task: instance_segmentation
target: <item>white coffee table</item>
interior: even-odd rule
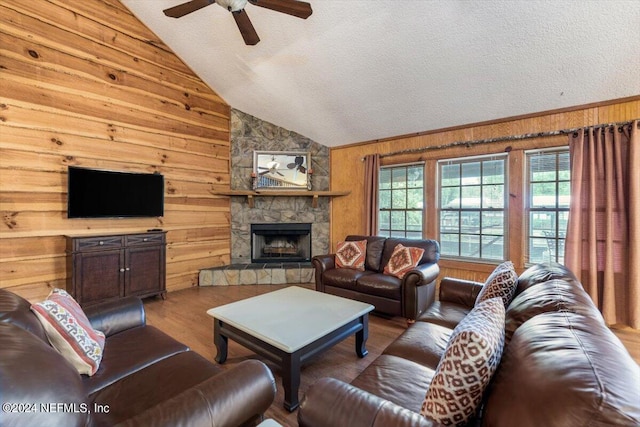
[[[344,339],[355,334],[355,350],[358,357],[364,357],[368,352],[365,346],[368,335],[368,313],[375,308],[371,305],[295,286],[291,286],[272,292],[210,309],[206,313],[214,318],[214,343],[217,349],[216,360],[220,363],[226,362],[228,341],[230,338],[275,363],[281,368],[285,395],[284,406],[291,412],[299,406],[298,391],[300,383],[300,367],[305,361],[333,346]]]

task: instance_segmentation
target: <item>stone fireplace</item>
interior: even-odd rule
[[[310,235],[311,252],[306,261],[295,261],[309,263],[313,256],[329,253],[329,198],[320,197],[315,207],[310,197],[283,196],[279,197],[255,197],[254,206],[250,207],[246,197],[235,197],[231,198],[230,220],[231,230],[231,264],[261,264],[265,261],[256,262],[252,247],[253,241],[251,224],[298,224],[303,223],[312,224]],[[231,117],[231,189],[248,190],[252,188],[253,157],[252,153],[256,150],[277,151],[302,151],[310,153],[313,172],[312,190],[329,190],[329,152],[328,148],[305,137],[232,108]],[[287,262],[281,258],[280,262]]]
[[[273,223],[269,224],[251,224],[251,263],[257,263],[292,262],[309,262],[311,259],[311,223]]]
[[[287,284],[312,283],[314,271],[310,261],[313,256],[329,253],[329,197],[320,197],[316,204],[312,204],[312,198],[292,195],[257,197],[250,207],[246,197],[232,195],[230,210],[231,242],[231,264],[200,271],[199,285]],[[301,135],[231,108],[231,170],[230,189],[247,190],[252,189],[253,155],[254,150],[275,151],[304,151],[310,153],[313,172],[312,190],[329,190],[329,148]],[[291,232],[286,240],[274,244],[273,235],[263,233],[259,239],[270,240],[270,247],[267,251],[271,260],[265,262],[263,252],[254,253],[252,225],[272,224],[297,226],[302,223],[307,224],[311,229],[303,241],[295,244],[305,246],[304,254],[289,248],[293,236],[297,240],[300,236]]]

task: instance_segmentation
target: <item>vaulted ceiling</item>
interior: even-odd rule
[[[246,46],[230,13],[214,4],[178,19],[166,17],[162,11],[187,0],[120,0],[192,68],[194,72],[234,108],[299,133],[329,147],[632,96],[640,94],[640,8],[637,0],[568,0],[547,1],[525,0],[309,0],[314,12],[306,21],[249,4],[245,8],[261,40],[256,46]]]

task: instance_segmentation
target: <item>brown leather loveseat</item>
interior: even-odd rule
[[[94,329],[104,332],[106,339],[103,355],[98,371],[92,376],[82,375],[50,345],[40,322],[30,309],[30,302],[11,292],[0,289],[0,395],[3,405],[0,415],[0,426],[113,426],[117,425],[146,426],[226,426],[257,425],[275,397],[276,387],[272,373],[263,363],[255,360],[244,361],[233,368],[225,371],[159,330],[146,324],[144,308],[139,298],[132,297],[87,308],[85,312]]]
[[[440,255],[439,244],[436,240],[422,239],[387,238],[379,236],[365,236],[351,235],[346,237],[345,241],[356,241],[367,240],[364,272],[347,268],[336,268],[335,254],[315,256],[312,260],[315,271],[315,286],[317,291],[328,293],[360,301],[374,305],[376,312],[392,316],[401,316],[413,322],[435,298],[435,281],[439,274],[438,260]],[[388,274],[384,274],[384,270],[397,244],[425,249],[418,266],[406,273],[402,279]]]
[[[466,426],[507,427],[585,427],[620,426],[637,427],[640,423],[640,369],[619,340],[605,324],[602,317],[574,275],[559,264],[543,264],[533,266],[520,275],[514,298],[506,309],[504,350],[492,380],[484,394],[483,404]],[[441,426],[436,422],[420,415],[422,403],[453,329],[471,310],[483,285],[475,282],[444,278],[441,282],[438,300],[350,384],[329,378],[319,380],[309,388],[301,403],[298,415],[299,427],[332,427],[339,426],[362,427]]]

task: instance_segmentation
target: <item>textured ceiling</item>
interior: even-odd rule
[[[187,0],[120,0],[193,69],[195,73],[234,108],[299,133],[329,147],[625,97],[640,94],[640,3],[636,0],[509,1],[401,0],[309,0],[314,12],[306,21],[249,4],[246,9],[261,40],[256,46],[246,46],[229,12],[215,4],[178,19],[164,17],[162,10]]]

